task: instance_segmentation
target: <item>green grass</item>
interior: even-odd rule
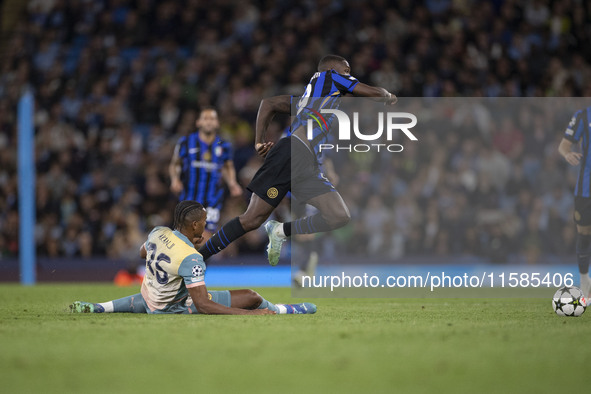
[[[132,294],[138,288],[118,288],[108,285],[41,285],[30,288],[13,285],[0,285],[0,393],[161,393],[184,392],[207,393],[391,393],[545,393],[586,390],[586,371],[591,362],[587,336],[591,314],[576,318],[560,318],[551,311],[551,299],[316,299],[317,315],[244,317],[230,316],[108,314],[75,315],[67,312],[67,306],[72,300],[104,301]],[[266,298],[275,302],[292,302],[289,289],[264,289],[256,289]]]

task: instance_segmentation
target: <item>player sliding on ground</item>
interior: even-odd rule
[[[256,292],[248,289],[225,291],[207,291],[204,279],[206,267],[202,257],[194,247],[201,242],[206,221],[206,210],[200,203],[188,200],[180,202],[176,207],[174,214],[174,230],[167,227],[155,227],[140,250],[141,257],[146,259],[146,272],[141,288],[141,293],[104,303],[93,303],[77,301],[70,305],[70,311],[77,313],[93,313],[112,312],[127,313],[224,314],[247,315],[282,314],[311,314],[316,312],[316,306],[310,303],[294,304],[273,304],[263,298]]]
[[[346,59],[335,55],[327,55],[318,63],[318,72],[314,74],[298,104],[298,114],[291,125],[291,136],[282,138],[275,144],[265,141],[266,129],[276,113],[291,113],[291,96],[277,96],[263,100],[260,105],[256,123],[256,137],[255,146],[258,154],[266,158],[264,163],[254,176],[247,188],[253,193],[247,210],[241,215],[229,221],[198,250],[205,260],[224,249],[232,242],[248,232],[258,228],[264,223],[286,194],[291,191],[294,197],[317,208],[319,213],[287,223],[269,221],[265,226],[269,239],[267,250],[270,265],[276,265],[279,260],[281,247],[285,239],[293,234],[307,234],[330,231],[342,227],[350,221],[350,213],[341,196],[327,178],[320,172],[319,155],[319,147],[327,141],[330,131],[314,125],[313,138],[309,141],[306,135],[307,120],[311,118],[310,102],[321,103],[315,110],[322,108],[337,108],[338,98],[348,94],[361,97],[366,97],[389,104],[396,104],[397,97],[384,89],[363,84],[350,75],[350,66]]]

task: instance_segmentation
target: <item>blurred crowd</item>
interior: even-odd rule
[[[578,167],[570,167],[556,150],[575,109],[589,106],[584,98],[473,98],[401,99],[396,110],[416,114],[420,123],[411,130],[419,141],[411,141],[402,136],[392,141],[405,147],[401,153],[388,153],[384,147],[379,154],[376,149],[361,153],[330,150],[330,158],[338,171],[338,187],[351,210],[352,225],[322,238],[324,254],[335,257],[342,251],[347,255],[386,257],[391,260],[432,255],[453,258],[467,258],[461,261],[490,261],[498,263],[528,263],[557,261],[574,253],[576,236],[573,220],[573,191],[578,178]],[[375,131],[376,126],[364,125],[360,129]],[[355,140],[355,145],[368,142]]]
[[[322,55],[333,52],[349,59],[353,75],[364,82],[384,87],[402,97],[591,96],[590,8],[586,1],[438,0],[363,1],[343,0],[296,1],[106,0],[31,0],[5,42],[0,62],[0,257],[18,255],[18,220],[16,162],[16,107],[21,92],[30,88],[35,95],[37,225],[35,235],[40,256],[107,256],[122,259],[137,255],[137,249],[151,226],[171,223],[170,213],[177,199],[170,193],[167,167],[177,138],[192,131],[199,107],[214,105],[219,111],[222,135],[233,142],[240,181],[244,187],[260,163],[253,150],[253,126],[260,99],[277,94],[301,94]],[[374,239],[375,230],[360,252],[393,258],[422,253],[440,255],[466,253],[482,256],[492,261],[508,261],[510,253],[536,262],[545,254],[565,254],[574,251],[574,228],[571,220],[572,196],[568,179],[567,169],[555,152],[564,125],[540,123],[535,118],[511,125],[496,124],[481,139],[459,132],[449,135],[437,134],[401,155],[374,158],[353,182],[339,185],[359,220],[333,237],[350,237],[347,231],[361,236],[377,224],[382,229]],[[232,253],[259,250],[265,238],[256,232],[238,243]],[[507,220],[468,220],[475,211],[507,214]],[[246,196],[227,205],[226,218],[244,211]],[[492,168],[500,169],[507,175],[501,180]],[[367,201],[356,199],[357,194],[372,195]],[[376,183],[377,170],[388,176]]]

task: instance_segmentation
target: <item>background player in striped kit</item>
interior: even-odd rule
[[[580,286],[585,297],[589,297],[591,290],[591,280],[589,276],[589,265],[591,257],[591,143],[590,106],[575,113],[566,129],[558,149],[560,153],[570,165],[575,166],[581,164],[578,179],[574,193],[575,212],[573,216],[577,229],[577,235],[576,250],[581,280]],[[582,153],[571,150],[573,146],[582,141]]]
[[[217,228],[224,197],[224,189],[222,181],[226,183],[232,197],[240,196],[243,192],[236,179],[236,174],[232,158],[232,148],[230,143],[221,139],[217,133],[219,128],[219,122],[217,111],[212,108],[203,108],[196,122],[197,130],[189,135],[181,137],[176,146],[169,168],[169,172],[171,179],[171,191],[179,196],[179,200],[193,200],[202,202],[207,211],[207,222],[203,238],[205,242]]]

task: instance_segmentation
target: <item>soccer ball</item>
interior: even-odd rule
[[[561,316],[578,317],[584,313],[587,305],[587,301],[584,295],[580,289],[576,287],[565,286],[557,290],[553,297],[552,304],[553,308],[557,315]]]

